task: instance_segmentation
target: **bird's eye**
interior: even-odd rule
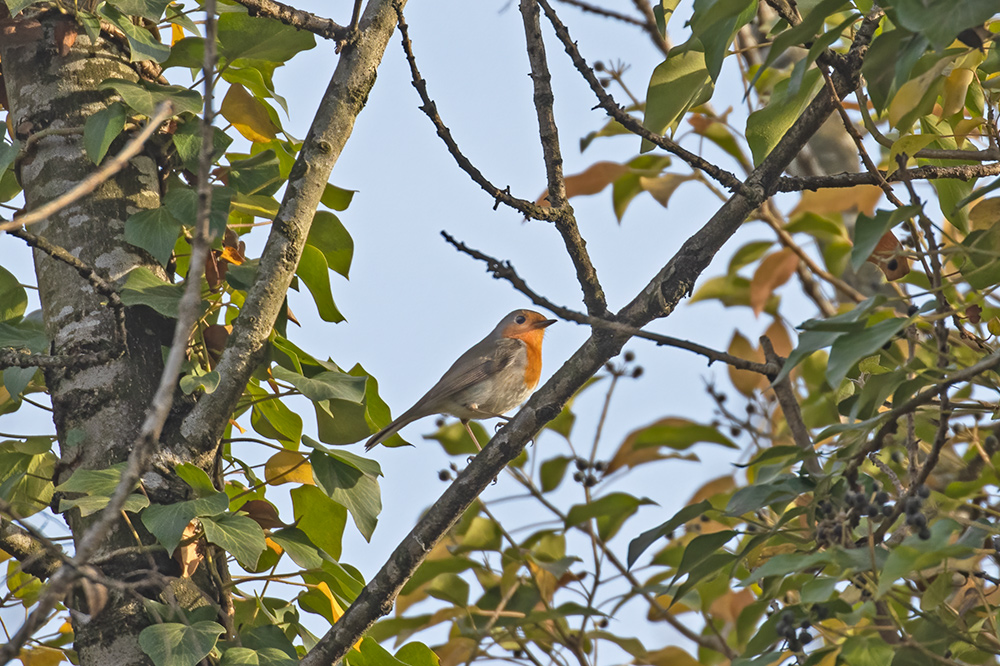
[[[526,321],[526,317],[522,315],[520,315],[515,318],[515,322],[518,324],[524,324]]]

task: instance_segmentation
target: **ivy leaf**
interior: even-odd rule
[[[274,123],[269,114],[266,105],[248,92],[242,85],[232,84],[223,100],[219,111],[237,130],[242,136],[253,143],[267,143],[275,139],[280,128]]]
[[[130,51],[130,61],[135,62],[152,60],[156,62],[163,62],[169,57],[170,47],[158,41],[150,31],[132,22],[131,18],[117,9],[109,2],[100,7],[98,11],[114,25],[124,33],[129,43]],[[145,4],[139,0],[136,5]],[[159,16],[151,20],[158,20]]]
[[[219,635],[224,633],[225,629],[216,622],[202,621],[189,625],[178,623],[154,624],[142,630],[138,640],[143,652],[148,655],[156,666],[195,666],[215,648]]]
[[[271,370],[272,374],[276,379],[290,383],[305,396],[314,402],[335,399],[361,404],[364,400],[367,377],[354,377],[345,373],[330,371],[324,371],[310,377],[305,376],[286,369],[280,366],[274,366]]]
[[[246,516],[237,514],[225,514],[201,518],[207,541],[221,547],[233,555],[244,568],[253,569],[260,555],[266,548],[265,538],[262,529],[258,523]]]
[[[174,115],[178,115],[182,113],[197,113],[201,111],[202,105],[201,95],[195,91],[178,86],[166,86],[142,80],[136,83],[122,79],[110,78],[104,81],[97,87],[101,90],[114,90],[130,108],[145,116],[152,116],[160,103],[167,101],[172,102]]]
[[[303,247],[303,252],[296,270],[296,275],[305,283],[313,297],[320,317],[325,321],[336,323],[346,320],[336,306],[333,299],[329,276],[329,267],[323,253],[314,246],[307,244]]]
[[[135,246],[145,250],[165,267],[170,258],[183,226],[170,212],[164,205],[157,208],[145,210],[133,214],[126,220],[125,229],[125,240]]]
[[[28,300],[26,291],[15,276],[0,265],[0,322],[15,322],[21,319],[27,307]]]
[[[315,40],[312,34],[306,31],[301,31],[274,20],[252,17],[242,12],[227,12],[220,16],[218,22],[218,36],[221,55],[230,62],[252,59],[282,63],[291,59],[295,54],[315,47]]]
[[[253,649],[245,647],[233,647],[224,652],[219,666],[295,666],[299,665],[299,660],[291,657],[278,648],[268,647]]]
[[[301,486],[290,491],[296,527],[303,531],[310,541],[335,560],[340,558],[342,549],[342,541],[347,519],[347,511],[345,507],[326,496],[325,492],[314,486]]]
[[[346,278],[350,268],[353,256],[354,243],[349,233],[337,216],[332,213],[318,210],[314,217],[307,240],[308,244],[322,252],[326,260],[328,267]]]
[[[319,451],[314,451],[310,457],[317,486],[331,499],[347,508],[351,514],[357,527],[366,540],[370,540],[382,508],[379,487],[377,479],[363,472],[355,466]]]
[[[119,102],[115,102],[105,108],[90,116],[86,121],[84,131],[84,143],[87,154],[95,165],[100,165],[114,139],[120,134],[124,127],[126,116],[125,106]]]
[[[157,277],[147,268],[141,266],[131,270],[121,292],[121,300],[125,306],[146,305],[166,317],[176,319],[178,315],[178,306],[184,291],[184,284],[170,284]]]
[[[109,4],[113,5],[123,13],[129,16],[140,16],[154,22],[158,22],[171,0],[109,0]]]
[[[173,553],[182,539],[183,530],[194,518],[212,516],[223,514],[229,507],[229,498],[225,493],[219,492],[212,496],[168,505],[151,505],[141,513],[142,522],[164,547],[168,553]]]

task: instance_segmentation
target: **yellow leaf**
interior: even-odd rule
[[[732,366],[727,366],[728,374],[733,385],[742,395],[750,397],[756,389],[762,389],[769,383],[764,375],[750,371],[737,369]],[[737,331],[734,334],[728,349],[729,354],[748,360],[763,363],[765,359],[762,351],[752,345],[748,339]]]
[[[238,249],[229,246],[225,246],[220,254],[220,258],[225,260],[234,265],[241,265],[244,263],[245,259],[240,253]]]
[[[171,27],[171,46],[172,46],[182,39],[184,38],[184,32],[182,27],[174,22]]]
[[[963,119],[956,123],[954,129],[955,138],[959,149],[965,148],[965,143],[969,134],[985,123],[985,119],[980,116]]]
[[[276,138],[278,129],[271,119],[264,105],[239,84],[232,84],[221,105],[220,112],[245,138],[253,142],[268,142]]]
[[[286,483],[294,483],[314,485],[311,465],[303,454],[293,451],[283,450],[274,454],[265,464],[265,478],[270,485],[280,485]]]
[[[890,150],[887,173],[891,176],[899,167],[898,156],[904,154],[911,157],[918,151],[924,148],[937,138],[932,134],[911,134],[902,137],[894,142]]]
[[[40,645],[27,649],[23,649],[18,657],[24,666],[55,666],[67,660],[63,651],[45,646]]]
[[[989,320],[987,324],[987,328],[991,334],[995,336],[1000,335],[1000,318],[994,317]]]
[[[1000,197],[991,198],[980,200],[971,210],[969,214],[970,225],[973,230],[989,230],[996,222],[1000,221]]]
[[[944,58],[923,74],[904,83],[899,89],[890,103],[888,113],[890,125],[895,127],[911,112],[918,107],[931,87],[941,75],[944,69],[952,62],[953,58]]]
[[[966,97],[969,86],[974,78],[974,70],[966,68],[956,68],[946,77],[942,99],[942,105],[941,118],[949,117],[963,110],[965,106]]]
[[[799,202],[790,213],[791,218],[802,212],[811,212],[820,215],[856,210],[869,216],[873,215],[878,202],[883,194],[882,189],[875,185],[859,185],[849,188],[827,188],[814,191],[807,191],[803,192]]]
[[[325,581],[321,581],[316,587],[330,602],[331,606],[331,612],[334,622],[338,621],[344,613],[342,608]],[[353,646],[354,649],[360,651],[360,645],[363,639],[359,639]]]
[[[472,638],[459,636],[451,639],[445,644],[434,649],[440,661],[440,666],[457,666],[471,662],[476,653],[478,642]]]
[[[786,328],[780,319],[776,318],[764,333],[769,338],[776,353],[781,356],[787,358],[794,347]]]
[[[759,316],[764,309],[768,300],[776,288],[786,283],[794,273],[799,263],[799,257],[790,249],[786,248],[769,255],[762,260],[751,280],[749,300],[754,313]]]

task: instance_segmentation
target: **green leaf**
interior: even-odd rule
[[[233,555],[244,568],[253,569],[260,555],[266,547],[263,531],[259,524],[245,515],[232,514],[201,517],[201,519],[207,541],[221,547]]]
[[[180,543],[184,529],[194,518],[220,515],[229,509],[229,499],[226,493],[220,492],[211,496],[188,501],[165,505],[154,504],[145,509],[141,514],[142,523],[157,539],[163,545],[167,552],[172,554]]]
[[[0,322],[15,322],[21,319],[26,310],[28,300],[26,290],[20,284],[17,278],[0,265]]]
[[[274,20],[253,17],[241,12],[228,12],[221,15],[218,22],[218,36],[221,56],[231,62],[247,59],[262,60],[280,63],[290,60],[295,54],[315,47],[315,40],[312,34],[306,31],[301,31]]]
[[[274,150],[268,149],[246,159],[234,160],[230,157],[230,166],[228,184],[240,193],[249,195],[258,194],[271,196],[276,193],[283,183],[281,177],[278,159]]]
[[[321,251],[326,259],[328,267],[346,278],[348,275],[353,255],[354,247],[353,239],[335,214],[324,211],[316,211],[306,243]]]
[[[686,419],[674,417],[659,420],[651,425],[634,432],[628,435],[636,437],[632,445],[636,448],[643,448],[664,446],[679,451],[686,450],[696,443],[703,442],[716,443],[732,449],[740,448],[716,428],[696,423]]]
[[[329,268],[324,254],[317,247],[307,244],[303,248],[303,252],[296,270],[296,275],[305,283],[312,295],[320,316],[325,321],[337,323],[345,320],[337,308],[333,300],[329,277]]]
[[[319,451],[314,451],[310,456],[314,477],[319,488],[333,500],[347,508],[351,514],[357,527],[364,537],[369,541],[377,523],[377,518],[382,508],[378,480],[364,473],[356,467]]]
[[[162,265],[167,265],[182,229],[182,224],[170,212],[166,207],[162,206],[158,208],[145,210],[133,214],[126,220],[125,229],[125,240],[135,246],[145,250]]]
[[[198,196],[196,191],[192,188],[179,187],[170,189],[162,201],[164,205],[176,219],[185,225],[192,227],[197,225]],[[210,210],[210,231],[217,238],[221,238],[225,231],[229,213],[230,202],[235,191],[231,188],[222,186],[213,186]]]
[[[199,389],[203,391],[207,394],[211,394],[218,386],[221,380],[221,375],[215,370],[202,374],[187,374],[180,378],[179,385],[185,395],[190,395]]]
[[[224,633],[225,629],[221,625],[210,621],[203,621],[187,625],[179,623],[154,624],[142,630],[138,640],[143,652],[148,655],[156,666],[195,666],[215,648],[219,635]]]
[[[344,189],[328,183],[325,187],[324,191],[321,197],[321,203],[332,210],[339,211],[343,211],[348,208],[356,191]]]
[[[566,526],[571,527],[592,519],[597,519],[598,532],[601,538],[606,541],[615,535],[625,521],[637,511],[639,506],[656,504],[647,498],[638,498],[624,492],[615,492],[601,497],[589,503],[573,505],[567,513]]]
[[[84,131],[84,144],[88,156],[96,166],[100,164],[114,140],[123,130],[126,118],[126,111],[124,105],[118,102],[114,102],[110,106],[95,113],[86,119]]]
[[[4,0],[9,10],[11,17],[15,16],[21,11],[32,4],[36,0]]]
[[[219,666],[297,666],[300,661],[289,656],[279,649],[271,647],[252,649],[245,647],[234,647],[223,652]]]
[[[140,16],[154,22],[158,22],[171,0],[109,0],[109,4],[114,5],[123,13],[130,16]]]
[[[552,491],[558,487],[564,478],[567,467],[574,459],[566,456],[560,456],[547,460],[541,464],[540,471],[541,489],[543,493]]]
[[[833,343],[826,372],[827,381],[830,386],[837,387],[854,364],[860,360],[877,352],[909,323],[911,319],[903,318],[892,318],[877,323],[854,334],[840,336]]]
[[[314,401],[337,399],[360,404],[364,401],[367,377],[354,377],[343,373],[332,371],[325,371],[309,377],[304,376],[279,366],[274,366],[271,370],[273,376],[278,380],[290,383],[305,396]]]
[[[194,490],[197,497],[206,497],[215,496],[219,491],[215,488],[214,484],[208,474],[202,468],[190,463],[181,463],[176,465],[174,469],[178,476]]]
[[[68,479],[59,485],[56,490],[63,493],[83,493],[93,495],[98,495],[110,497],[116,489],[120,481],[122,472],[127,463],[120,463],[104,469],[95,469],[77,468]],[[133,491],[138,485],[137,481],[133,486]]]
[[[650,79],[646,100],[646,113],[643,120],[644,127],[657,134],[662,134],[677,122],[692,107],[705,102],[711,98],[714,88],[701,45],[696,39],[686,44],[675,47],[670,52],[666,60],[655,68]],[[653,145],[643,139],[642,152],[646,152],[652,149]]]
[[[709,557],[722,549],[724,545],[737,536],[737,532],[730,530],[721,530],[721,531],[697,536],[685,547],[681,561],[670,585],[672,586],[675,581],[691,571],[699,564]]]
[[[201,37],[185,37],[172,44],[170,55],[161,65],[164,70],[174,67],[182,67],[194,70],[200,69],[204,61],[204,50],[205,40]]]
[[[782,32],[775,37],[765,60],[752,79],[750,85],[753,86],[761,75],[791,46],[811,42],[822,27],[826,19],[833,14],[838,12],[849,4],[844,0],[823,0],[814,6],[798,25]]]
[[[895,652],[895,648],[880,637],[862,634],[848,637],[842,644],[838,661],[855,666],[884,666],[892,662]]]
[[[427,646],[421,643],[415,641],[406,644],[399,648],[395,654],[395,658],[409,666],[440,666],[440,661],[436,653]]]
[[[129,43],[130,51],[130,61],[137,62],[151,60],[158,62],[163,62],[169,57],[170,47],[158,41],[151,32],[144,27],[134,24],[130,17],[125,15],[109,3],[99,6],[98,12],[124,33]],[[200,95],[195,94],[199,100],[200,108]]]
[[[80,498],[68,499],[60,499],[59,512],[64,513],[74,508],[78,509],[83,518],[104,509],[110,501],[110,496],[94,495],[89,495]],[[145,495],[134,493],[127,497],[123,506],[124,511],[132,513],[138,513],[150,504],[148,499]]]
[[[332,558],[337,559],[341,557],[342,541],[347,519],[347,511],[345,507],[326,496],[323,491],[314,486],[301,486],[290,491],[296,526],[318,547]]]
[[[738,31],[756,15],[758,0],[697,0],[695,4],[695,10],[690,22],[693,37],[701,41],[704,46],[706,65],[713,82],[717,80],[725,57]]]
[[[915,205],[911,205],[889,211],[881,210],[876,211],[874,219],[859,213],[855,229],[855,240],[851,255],[851,267],[855,272],[859,270],[872,253],[885,233],[901,222],[919,213],[920,207]]]
[[[730,516],[740,516],[768,505],[788,501],[813,488],[814,484],[806,478],[790,475],[784,475],[768,483],[758,483],[738,489],[730,499],[725,510]]]
[[[992,0],[963,0],[959,3],[948,0],[893,0],[893,20],[912,32],[924,34],[938,52],[950,45],[963,30],[981,25],[997,13],[997,4]]]
[[[153,274],[148,268],[140,266],[132,269],[129,273],[120,295],[124,305],[129,306],[144,305],[169,318],[177,319],[178,314],[178,307],[184,291],[184,284],[169,284]]]
[[[192,121],[181,124],[173,135],[172,140],[178,155],[186,168],[193,172],[198,172],[199,157],[202,141],[200,123]],[[213,155],[211,160],[213,164],[219,160],[232,142],[232,138],[220,129],[213,127]]]
[[[703,516],[707,511],[714,509],[707,499],[695,504],[688,505],[676,513],[672,518],[658,526],[644,532],[630,542],[628,550],[627,565],[630,568],[644,551],[653,543],[661,537],[669,535],[678,527],[697,517]]]
[[[97,87],[101,90],[114,90],[130,108],[145,116],[152,116],[160,103],[167,101],[172,102],[174,116],[183,113],[197,113],[201,111],[202,101],[200,94],[195,91],[178,86],[166,86],[142,80],[137,83],[121,79],[110,78],[105,80]]]
[[[316,546],[303,530],[292,527],[272,532],[271,539],[280,545],[289,556],[297,565],[305,569],[312,569],[322,567],[323,560]]]
[[[776,86],[770,102],[763,108],[750,114],[747,120],[746,137],[751,149],[755,166],[760,164],[778,143],[804,110],[823,84],[819,71],[813,69],[806,72],[801,87],[793,94],[789,94],[788,81],[782,81]]]
[[[293,444],[297,444],[301,438],[303,425],[301,417],[279,399],[256,386],[250,385],[247,389],[247,393],[254,398],[255,402],[252,407],[251,418],[251,424],[255,431],[266,437]]]

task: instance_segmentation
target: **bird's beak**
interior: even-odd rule
[[[554,324],[558,320],[551,319],[543,320],[535,324],[533,328],[538,329],[542,329]]]

